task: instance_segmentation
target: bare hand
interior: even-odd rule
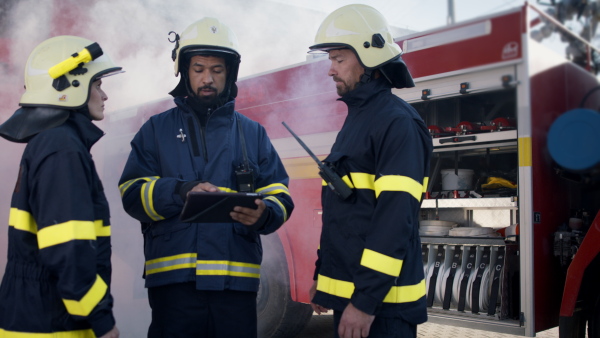
[[[208,182],[202,182],[204,183],[200,183],[193,187],[190,191],[201,192],[218,192],[220,191],[217,186],[214,185]]]
[[[315,312],[320,315],[322,313],[326,313],[330,310],[329,309],[321,306],[312,302],[312,300],[314,297],[316,293],[317,283],[315,280],[309,291],[309,295],[311,300],[310,304],[314,312]]]
[[[233,211],[230,214],[232,219],[247,226],[250,226],[256,223],[261,216],[266,207],[265,203],[260,199],[256,199],[254,203],[258,206],[257,209],[247,208],[239,206],[234,207]]]
[[[115,325],[111,330],[104,335],[98,338],[119,338],[119,331]]]
[[[371,326],[375,318],[375,315],[370,315],[359,310],[350,303],[345,309],[341,317],[338,329],[339,338],[355,338],[368,337]]]

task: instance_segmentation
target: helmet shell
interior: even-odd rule
[[[367,69],[377,68],[397,58],[401,54],[402,50],[394,41],[385,18],[374,8],[366,5],[354,4],[342,7],[331,13],[322,23],[315,37],[315,44],[309,47],[311,51],[328,51],[334,49],[348,48],[354,51],[362,65]]]
[[[63,74],[70,86],[60,91],[52,85],[54,80],[49,73],[50,68],[70,58],[76,53],[80,53],[85,47],[90,46],[93,42],[84,38],[73,36],[58,36],[46,40],[33,49],[27,61],[24,75],[26,92],[22,95],[19,105],[26,107],[48,107],[72,109],[77,109],[86,105],[89,99],[91,83],[97,79],[111,73],[119,71],[123,68],[115,65],[108,55],[104,53],[95,59],[83,64],[79,69]]]
[[[179,47],[176,51],[176,57],[174,67],[176,77],[182,69],[182,62],[188,61],[183,57],[188,53],[188,58],[194,55],[209,55],[222,56],[229,59],[233,59],[233,65],[234,69],[230,70],[233,74],[233,80],[237,81],[237,73],[240,60],[240,55],[238,51],[238,39],[231,29],[216,18],[207,17],[193,23],[186,28],[180,36]]]

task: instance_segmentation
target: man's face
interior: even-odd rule
[[[333,77],[335,82],[338,95],[342,96],[356,88],[361,76],[364,72],[364,68],[360,64],[355,54],[349,49],[341,49],[337,50],[333,50],[329,51],[329,59],[331,60],[331,64],[328,75]]]
[[[211,56],[195,55],[190,60],[190,64],[188,74],[191,88],[196,95],[203,101],[207,103],[211,103],[216,99],[218,95],[222,93],[226,84],[226,69],[225,60],[221,57]]]

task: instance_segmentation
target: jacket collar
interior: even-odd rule
[[[226,103],[222,106],[214,110],[211,114],[212,116],[216,115],[223,116],[227,116],[233,114],[235,106],[235,98]],[[183,97],[176,97],[174,100],[175,104],[186,113],[194,114],[194,109],[190,106],[189,102],[190,101]]]
[[[366,84],[359,85],[358,87],[342,96],[338,100],[343,102],[349,106],[361,106],[365,104],[374,96],[384,91],[391,91],[391,87],[388,81],[384,77],[380,77],[373,80]]]
[[[71,113],[66,123],[74,126],[87,149],[89,151],[94,144],[104,135],[104,132],[98,127],[87,117],[79,111]]]

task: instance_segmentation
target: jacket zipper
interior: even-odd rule
[[[201,131],[202,145],[203,149],[204,159],[207,164],[208,161],[208,154],[206,142],[206,134],[205,132],[208,125],[208,123],[212,113],[211,108],[208,108],[207,113],[207,117],[206,122],[204,127],[201,126]]]

